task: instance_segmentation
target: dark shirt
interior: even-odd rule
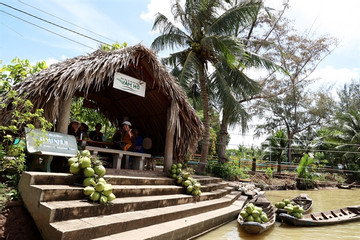
[[[78,131],[74,131],[76,130],[70,125],[68,127],[68,134],[70,135],[74,135],[72,136],[78,137],[79,132],[80,133],[79,129]]]
[[[143,148],[142,144],[143,140],[142,135],[141,137],[140,135],[136,137],[136,142],[134,151],[137,152],[143,153]]]
[[[89,134],[89,138],[94,141],[102,141],[102,135],[100,131],[99,133],[95,131],[91,131]]]

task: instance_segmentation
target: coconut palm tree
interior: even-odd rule
[[[264,142],[262,145],[263,148],[265,148],[265,158],[268,158],[269,160],[273,160],[278,162],[277,171],[279,173],[281,173],[281,164],[282,160],[286,159],[286,149],[288,142],[288,138],[284,129],[280,129],[282,130],[277,130],[273,135],[268,137]]]
[[[340,145],[336,147],[337,150],[348,151],[342,156],[346,159],[349,159],[354,162],[359,158],[357,152],[360,152],[360,111],[350,110],[342,115],[338,116],[339,125],[338,132],[334,133],[334,138],[339,141]]]
[[[230,79],[239,86],[243,88],[257,88],[256,83],[246,76],[239,70],[239,66],[244,66],[243,62],[252,63],[252,65],[261,66],[274,67],[271,62],[247,51],[244,44],[238,39],[232,36],[235,28],[239,22],[245,25],[251,24],[252,20],[256,17],[259,10],[262,5],[262,0],[245,1],[229,9],[225,9],[226,5],[224,0],[186,0],[184,7],[181,6],[180,0],[176,0],[171,7],[175,22],[180,23],[182,27],[178,27],[165,16],[158,12],[153,26],[153,30],[160,30],[161,35],[155,38],[151,46],[154,50],[159,51],[163,50],[168,47],[173,50],[176,48],[180,50],[171,54],[168,58],[164,59],[165,63],[175,66],[181,66],[181,71],[178,77],[181,85],[197,81],[200,87],[202,107],[204,116],[204,129],[201,153],[200,163],[197,171],[204,172],[208,154],[209,144],[210,123],[209,114],[209,93],[212,79],[219,83],[212,85],[219,89],[218,94],[223,94],[222,99],[226,99],[231,91],[231,85],[226,81]]]

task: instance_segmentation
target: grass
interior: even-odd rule
[[[0,183],[0,212],[5,208],[6,204],[6,203],[8,200],[8,198],[6,194],[7,189],[7,185],[4,183]]]

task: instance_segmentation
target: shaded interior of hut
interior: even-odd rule
[[[97,139],[91,138],[91,132],[95,130],[97,123],[92,119],[79,121],[79,129],[75,135],[79,145],[79,149],[83,149],[86,145],[132,151],[138,151],[151,154],[153,156],[163,157],[164,153],[165,140],[166,136],[167,112],[171,105],[169,99],[162,95],[159,91],[159,87],[155,84],[146,84],[146,89],[144,97],[136,95],[117,89],[113,87],[114,78],[108,77],[107,83],[100,86],[93,86],[86,93],[82,91],[77,91],[73,99],[78,105],[81,104],[81,109],[86,109],[86,111],[94,111],[102,115],[102,118],[108,120],[108,125],[101,124],[100,130],[103,135],[101,139]],[[125,136],[124,125],[128,126],[132,135],[134,135],[134,145],[136,144],[136,138],[135,133],[138,132],[137,145],[141,140],[141,149],[137,149],[133,146],[128,149],[124,149],[123,146],[119,147],[114,140],[114,136],[119,135],[121,139]],[[112,167],[112,154],[99,153],[99,157],[108,164],[107,167]],[[144,79],[144,74],[138,75],[139,72],[132,67],[128,67],[126,74],[137,78]],[[86,133],[81,133],[80,127],[81,123],[86,124],[89,129]],[[79,119],[69,119],[69,128],[73,121]],[[124,168],[124,162],[121,167]]]

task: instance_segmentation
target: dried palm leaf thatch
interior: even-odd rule
[[[65,98],[76,96],[85,98],[88,103],[92,102],[110,121],[119,127],[124,117],[128,117],[133,126],[142,130],[143,135],[151,138],[153,142],[153,154],[160,155],[164,153],[164,149],[166,137],[167,115],[173,101],[171,125],[170,127],[175,126],[174,157],[181,157],[195,150],[203,130],[202,122],[190,104],[182,88],[176,83],[175,79],[157,59],[156,54],[142,45],[137,45],[114,51],[106,51],[98,50],[88,55],[75,57],[49,66],[49,68],[31,76],[14,87],[16,90],[27,99],[31,100],[35,108],[43,108],[47,119],[54,123],[59,117],[59,110]],[[115,72],[119,72],[146,82],[146,89],[145,98],[113,88],[114,76]],[[4,122],[9,121],[9,117],[1,113],[0,119]]]

